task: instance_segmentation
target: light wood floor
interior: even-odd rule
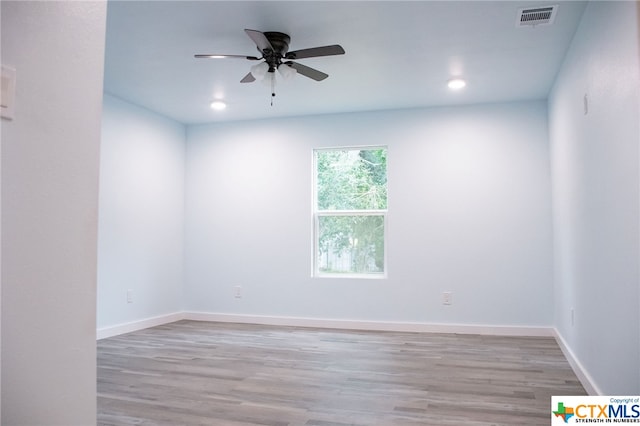
[[[182,321],[98,341],[98,425],[200,425],[213,426],[267,425],[274,426],[303,425],[327,426],[332,425],[550,425],[551,395],[581,395],[585,392],[553,339],[467,335],[353,331]]]

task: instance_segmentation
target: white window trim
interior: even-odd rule
[[[366,146],[356,146],[332,147],[313,149],[312,154],[312,220],[313,226],[312,239],[312,257],[311,274],[312,278],[351,279],[364,279],[379,280],[388,278],[388,209],[364,210],[318,210],[317,187],[317,152],[325,151],[348,150],[365,150],[386,149],[388,153],[388,146],[384,145],[368,145]],[[355,273],[323,273],[318,269],[319,216],[353,216],[355,215],[368,216],[378,215],[384,217],[384,267],[382,273],[371,273],[367,274]],[[388,177],[388,163],[387,165],[387,179]]]

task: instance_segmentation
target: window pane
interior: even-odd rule
[[[387,180],[386,163],[387,151],[384,147],[376,149],[366,149],[324,150],[316,152],[317,176],[317,194],[318,210],[375,210],[387,208]]]
[[[318,216],[318,271],[325,273],[346,273],[367,274],[384,273],[384,216],[380,215],[334,216]]]

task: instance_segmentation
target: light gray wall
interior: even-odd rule
[[[183,285],[183,227],[185,127],[174,121],[105,94],[102,127],[100,190],[97,327],[102,328],[182,311]],[[133,303],[127,303],[127,290],[133,290]]]
[[[83,425],[96,424],[96,371],[95,328],[96,267],[99,147],[106,15],[106,2],[19,2],[1,1],[2,64],[14,67],[17,75],[15,120],[2,123],[2,346],[2,425]]]
[[[401,111],[349,114],[197,126],[188,127],[186,214],[186,310],[202,312],[333,319],[488,325],[551,326],[553,312],[549,152],[547,136],[547,112],[544,102],[518,103]],[[311,278],[311,202],[312,152],[313,148],[388,144],[389,208],[388,241],[388,280]],[[442,306],[441,291],[453,291],[453,306]],[[243,286],[243,298],[234,298],[234,285]]]
[[[605,394],[637,394],[640,390],[639,224],[639,176],[640,110],[640,54],[638,24],[638,4],[633,2],[589,2],[584,15],[549,99],[550,134],[552,163],[555,270],[555,326],[578,360],[587,371],[598,390]],[[584,112],[584,94],[588,99],[588,114]],[[574,324],[570,323],[572,308],[574,312]]]

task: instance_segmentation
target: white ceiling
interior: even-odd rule
[[[542,99],[546,98],[582,15],[586,3],[574,1],[393,1],[112,1],[108,3],[107,41],[105,64],[105,91],[186,124],[332,113]],[[320,83],[302,76],[277,85],[274,106],[270,106],[270,89],[259,82],[244,84],[239,83],[254,63],[243,59],[194,59],[196,53],[259,55],[254,44],[244,32],[245,28],[263,31],[279,31],[291,35],[290,51],[337,43],[344,47],[346,55],[302,59],[298,61],[327,73],[331,76]],[[553,25],[530,28],[516,28],[516,16],[520,7],[560,4]],[[445,83],[453,76],[463,76],[469,83],[462,92],[450,92]],[[226,110],[217,113],[208,106],[214,98],[222,98],[229,104]]]

